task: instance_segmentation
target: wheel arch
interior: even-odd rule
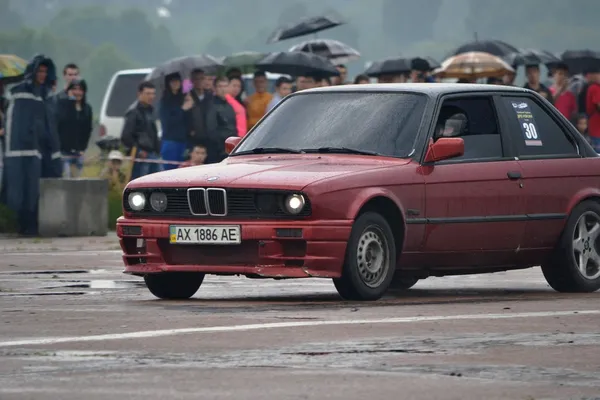
[[[406,223],[404,210],[400,202],[390,191],[383,189],[376,189],[363,194],[354,201],[350,210],[350,215],[351,219],[355,220],[361,215],[370,211],[376,212],[384,217],[392,230],[396,247],[397,256],[400,255],[404,247],[406,227]]]
[[[566,212],[567,218],[571,213],[574,208],[582,202],[591,200],[596,202],[600,204],[600,190],[593,188],[587,188],[580,191],[575,194],[571,199],[568,205]]]

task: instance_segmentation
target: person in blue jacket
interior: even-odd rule
[[[161,158],[166,161],[184,162],[188,134],[188,125],[185,111],[193,105],[191,99],[187,99],[183,93],[181,75],[176,73],[165,76],[165,88],[159,106],[159,115],[162,131]],[[179,164],[164,164],[164,170],[177,168]]]
[[[52,159],[57,160],[60,166],[60,154],[53,109],[49,103],[52,87],[52,82],[56,82],[56,72],[54,63],[51,59],[43,55],[36,55],[27,66],[23,81],[11,89],[11,97],[6,115],[5,128],[5,154],[4,163],[5,201],[8,208],[14,211],[18,219],[20,234],[28,236],[37,235],[37,209],[39,197],[40,178],[42,174],[42,160],[45,155]]]

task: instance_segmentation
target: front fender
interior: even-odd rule
[[[355,220],[362,207],[372,199],[376,197],[385,197],[393,201],[400,211],[404,220],[406,214],[401,202],[393,192],[385,188],[377,187],[369,187],[361,190],[356,197],[353,198],[348,208],[346,218]]]

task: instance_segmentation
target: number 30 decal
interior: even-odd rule
[[[528,140],[529,139],[537,139],[538,137],[538,135],[534,124],[532,123],[523,123],[523,127],[525,130],[525,134]]]

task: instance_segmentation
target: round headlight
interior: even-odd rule
[[[146,199],[143,193],[137,192],[133,192],[129,194],[128,198],[128,202],[132,210],[137,211],[139,211],[143,210],[146,204]]]
[[[153,210],[157,211],[158,212],[163,212],[166,210],[167,206],[167,197],[165,193],[159,192],[153,192],[150,197],[150,204]]]
[[[305,200],[303,196],[299,194],[295,194],[288,196],[285,201],[285,207],[287,211],[291,214],[297,214],[301,212],[305,205]]]

